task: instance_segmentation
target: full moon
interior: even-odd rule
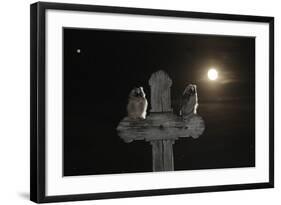
[[[216,69],[212,68],[208,70],[208,76],[209,80],[212,80],[213,81],[217,79],[218,77],[218,73]]]

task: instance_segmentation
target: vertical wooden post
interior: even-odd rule
[[[163,155],[163,148],[162,141],[160,140],[154,140],[150,142],[152,146],[152,163],[153,171],[164,171],[163,160],[164,162]]]
[[[174,140],[152,140],[154,141],[150,141],[150,142],[152,146],[152,159],[153,171],[173,171],[174,169],[173,152],[173,148]]]
[[[165,72],[161,70],[152,74],[149,80],[149,84],[151,88],[151,112],[170,112],[172,111],[171,104],[171,99],[170,88],[172,84],[172,81],[166,72]]]
[[[173,171],[174,169],[173,151],[173,148],[174,140],[162,140],[163,144],[163,149],[164,147],[163,152],[164,156],[163,158],[164,160],[163,159],[164,166],[163,164],[164,168],[164,171]]]
[[[161,70],[159,72],[153,73],[149,80],[149,84],[151,88],[151,113],[156,112],[172,112],[171,103],[171,99],[170,88],[172,84],[172,81],[168,75],[168,74]],[[153,171],[170,171],[174,170],[173,153],[173,146],[174,140],[155,140],[151,141],[152,147],[153,167]]]

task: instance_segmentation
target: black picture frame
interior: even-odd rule
[[[242,190],[249,189],[270,188],[274,188],[274,17],[239,15],[235,15],[212,13],[193,12],[149,9],[101,6],[90,5],[55,3],[39,2],[31,5],[30,22],[30,57],[31,73],[30,90],[31,94],[30,99],[31,103],[30,124],[30,199],[38,203],[101,199],[161,195],[178,194],[219,191]],[[192,18],[199,19],[210,19],[236,21],[261,22],[269,24],[269,80],[269,165],[269,182],[244,184],[234,184],[215,186],[180,188],[150,190],[115,192],[81,194],[53,196],[46,196],[46,160],[45,152],[46,141],[45,137],[46,129],[45,123],[46,109],[46,83],[45,79],[46,73],[45,67],[46,63],[45,54],[45,42],[46,32],[45,28],[46,22],[46,9],[74,11],[113,13],[144,15],[170,17]]]

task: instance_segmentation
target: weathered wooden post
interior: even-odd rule
[[[153,73],[149,80],[149,84],[151,88],[151,106],[150,115],[145,119],[133,119],[126,117],[120,122],[117,128],[118,134],[124,141],[128,143],[134,140],[147,140],[152,146],[152,159],[153,163],[152,165],[153,171],[170,171],[174,170],[173,151],[173,143],[180,137],[189,137],[198,138],[204,131],[205,127],[203,119],[198,114],[193,114],[186,120],[178,115],[173,114],[171,106],[171,93],[170,88],[172,85],[172,81],[168,75],[168,74],[160,70],[159,72]]]
[[[150,109],[151,114],[156,113],[161,113],[165,114],[167,112],[172,112],[171,103],[171,95],[170,88],[172,84],[172,81],[168,75],[164,71],[160,70],[159,72],[153,73],[149,80],[149,84],[151,88],[151,111]],[[153,167],[153,171],[170,171],[174,170],[173,153],[173,148],[174,140],[166,139],[168,140],[162,139],[157,140],[151,140],[150,142],[152,146]]]
[[[172,81],[168,75],[168,74],[161,70],[152,74],[149,80],[149,84],[151,88],[151,112],[172,112],[171,103],[171,95],[170,88],[172,84]]]

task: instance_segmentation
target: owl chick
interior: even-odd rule
[[[146,112],[148,104],[148,103],[145,97],[145,94],[142,87],[138,87],[140,88],[135,88],[130,92],[129,96],[128,103],[127,107],[128,117],[134,119],[145,119],[146,117]]]
[[[180,115],[184,118],[186,119],[187,118],[193,114],[195,114],[197,113],[198,103],[197,89],[196,85],[192,84],[189,84],[185,89],[182,95],[181,104]]]

